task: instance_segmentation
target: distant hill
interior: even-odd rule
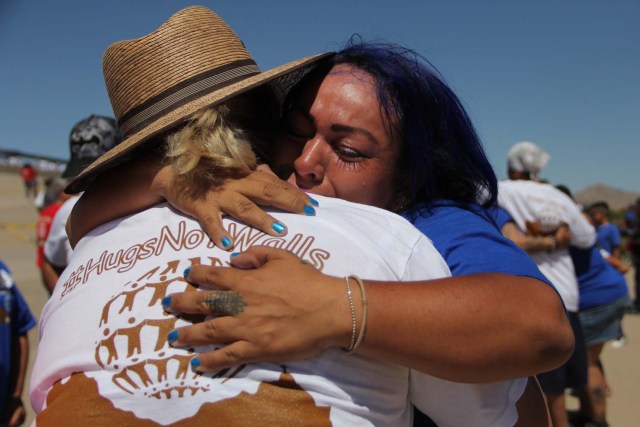
[[[573,195],[575,200],[582,205],[588,205],[597,201],[606,201],[612,210],[622,210],[627,208],[633,202],[640,197],[640,192],[635,192],[613,188],[603,184],[595,184]]]

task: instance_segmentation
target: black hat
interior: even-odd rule
[[[74,125],[69,136],[70,150],[71,157],[62,175],[65,178],[74,177],[80,173],[83,169],[109,150],[120,143],[121,137],[116,122],[114,118],[95,115],[91,115]]]

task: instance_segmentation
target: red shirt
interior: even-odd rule
[[[54,217],[56,213],[63,204],[59,201],[55,201],[40,212],[40,215],[36,224],[37,250],[37,255],[36,264],[38,268],[41,268],[44,257],[44,244],[50,231],[51,225]]]
[[[25,183],[34,181],[36,179],[36,175],[37,175],[36,171],[33,167],[29,166],[20,169],[20,175]]]

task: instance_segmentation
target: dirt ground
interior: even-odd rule
[[[22,183],[18,175],[6,172],[0,172],[0,258],[10,267],[19,287],[35,316],[38,317],[48,297],[35,265],[35,251],[34,225],[37,219],[37,213],[32,201],[25,199]],[[624,320],[624,328],[627,338],[627,344],[620,348],[614,348],[609,345],[605,347],[602,358],[612,393],[608,400],[608,420],[611,427],[628,427],[640,425],[640,406],[637,395],[633,390],[640,385],[640,356],[640,315],[627,315]],[[37,327],[29,332],[30,349],[29,370],[33,363],[38,342]],[[27,384],[24,395],[24,400],[28,406],[28,416],[25,425],[29,425],[35,415],[29,404]],[[575,398],[568,396],[568,408],[577,408],[577,402]],[[632,279],[631,274],[627,276],[629,284]]]

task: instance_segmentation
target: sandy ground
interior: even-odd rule
[[[31,202],[25,198],[20,178],[13,173],[0,172],[0,257],[11,269],[20,289],[37,319],[48,297],[48,295],[39,277],[39,272],[35,266],[35,252],[34,225],[37,219],[37,213]],[[640,387],[640,315],[627,315],[624,320],[624,330],[627,336],[627,345],[621,348],[606,346],[603,355],[603,361],[612,392],[608,402],[608,419],[611,427],[628,427],[640,425],[640,408],[636,387]],[[37,327],[29,332],[30,352],[29,369],[32,366],[38,341]],[[29,425],[34,414],[29,404],[27,385],[24,395],[24,400],[28,406],[28,417],[25,425]],[[575,398],[568,396],[568,408],[575,408],[577,403]]]

